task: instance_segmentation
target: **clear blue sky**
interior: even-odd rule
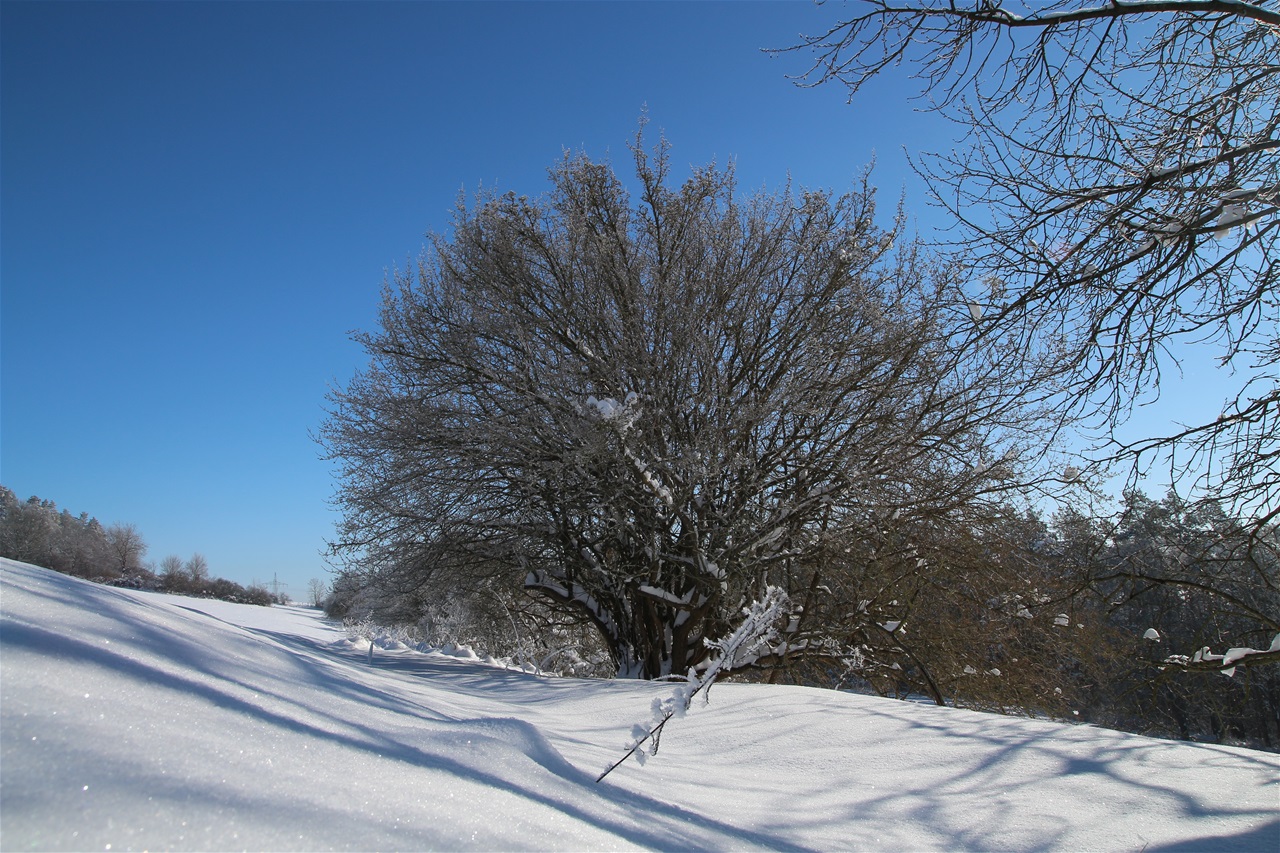
[[[300,597],[310,577],[328,577],[320,553],[333,528],[331,472],[312,440],[330,383],[343,383],[364,361],[347,332],[372,325],[384,271],[418,254],[425,231],[444,228],[459,192],[490,184],[534,195],[546,186],[546,171],[568,147],[627,165],[625,147],[646,104],[653,129],[667,133],[677,166],[735,158],[743,185],[779,184],[789,172],[799,184],[845,189],[874,152],[887,209],[909,181],[900,146],[934,120],[913,115],[902,93],[849,108],[840,89],[800,90],[785,78],[806,68],[802,54],[772,59],[759,49],[784,46],[832,17],[809,3],[101,3],[6,3],[0,6],[2,225],[0,481],[24,499],[33,493],[110,522],[136,523],[150,544],[149,559],[202,552],[214,573],[242,582],[279,580]]]
[[[885,81],[848,106],[841,88],[800,89],[786,79],[808,67],[804,53],[771,58],[759,49],[791,45],[801,31],[817,32],[845,8],[807,3],[6,3],[0,4],[0,224],[4,230],[0,258],[0,481],[24,499],[33,493],[108,522],[136,523],[150,544],[149,559],[203,552],[214,574],[242,582],[279,580],[300,597],[310,577],[328,577],[320,554],[334,527],[332,472],[310,436],[322,420],[326,388],[344,382],[364,361],[347,332],[372,326],[384,271],[417,255],[427,230],[444,229],[459,192],[491,185],[533,195],[546,187],[546,171],[566,148],[614,158],[621,168],[643,107],[671,142],[676,166],[735,159],[742,186],[779,185],[790,173],[798,184],[845,189],[874,154],[886,215],[905,187],[913,214],[928,216],[901,150],[945,147],[955,130],[937,118],[913,112],[904,76]]]

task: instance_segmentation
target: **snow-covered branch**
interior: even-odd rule
[[[1190,656],[1182,655],[1169,656],[1163,662],[1164,667],[1194,672],[1216,672],[1229,676],[1233,675],[1237,667],[1247,667],[1280,662],[1280,634],[1277,634],[1268,648],[1264,650],[1249,648],[1232,648],[1220,655],[1211,653],[1208,647],[1202,648]]]
[[[596,778],[597,784],[633,755],[642,765],[648,756],[657,754],[663,729],[671,719],[683,716],[689,709],[695,696],[702,693],[704,705],[709,699],[710,688],[719,677],[735,669],[751,665],[763,655],[769,653],[778,638],[777,623],[789,613],[790,601],[784,590],[771,586],[766,589],[762,598],[743,609],[743,620],[730,636],[721,640],[706,640],[706,645],[716,651],[701,672],[690,668],[684,681],[667,699],[654,699],[651,721],[648,725],[638,724],[632,729],[633,738],[625,753]]]

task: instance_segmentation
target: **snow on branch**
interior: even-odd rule
[[[693,602],[695,590],[691,588],[684,596],[678,596],[666,590],[646,584],[641,584],[636,588],[639,593],[655,600],[663,602],[679,610],[692,610],[701,605],[694,605]]]
[[[1227,676],[1233,675],[1236,667],[1245,667],[1271,663],[1280,663],[1280,634],[1276,634],[1267,650],[1248,648],[1230,648],[1223,655],[1212,654],[1206,646],[1191,656],[1181,655],[1174,655],[1165,659],[1164,666],[1186,671],[1209,672],[1218,672]]]
[[[754,663],[771,651],[778,638],[777,623],[790,611],[790,599],[781,588],[769,586],[762,598],[743,609],[744,619],[734,632],[722,640],[704,639],[705,644],[715,652],[701,675],[691,668],[686,677],[686,682],[680,684],[667,699],[654,699],[652,706],[652,716],[648,725],[636,724],[632,730],[633,738],[626,752],[596,778],[596,783],[601,781],[633,755],[642,766],[649,756],[657,754],[663,729],[672,718],[684,716],[696,695],[702,693],[704,706],[709,700],[710,687],[720,675]]]

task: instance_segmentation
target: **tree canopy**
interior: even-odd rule
[[[384,290],[379,330],[358,335],[371,363],[343,389],[334,389],[322,440],[342,470],[337,500],[345,515],[335,550],[354,572],[370,572],[439,598],[524,588],[552,608],[594,625],[621,673],[655,678],[698,666],[744,607],[772,584],[787,592],[796,608],[772,656],[834,655],[859,640],[854,626],[888,621],[878,608],[901,602],[871,594],[860,583],[828,583],[833,555],[856,547],[864,533],[884,541],[878,558],[916,567],[927,560],[914,534],[993,512],[1029,453],[1041,444],[997,345],[962,348],[953,344],[969,316],[954,296],[955,279],[899,233],[875,224],[874,193],[866,183],[844,195],[795,189],[740,195],[731,169],[703,168],[671,187],[666,142],[649,153],[636,137],[634,194],[609,165],[570,155],[551,172],[551,189],[541,198],[487,193],[458,206],[449,235],[435,235],[415,269],[396,274]]]

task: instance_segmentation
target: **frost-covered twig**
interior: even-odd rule
[[[678,686],[668,698],[653,700],[650,724],[636,724],[632,730],[633,740],[624,754],[597,777],[597,783],[632,756],[642,765],[649,755],[656,755],[664,727],[673,717],[682,717],[691,705],[694,697],[702,692],[704,706],[709,700],[710,687],[720,675],[753,663],[771,651],[773,645],[778,638],[776,624],[788,612],[790,604],[787,594],[781,588],[769,586],[762,598],[743,610],[744,620],[730,636],[722,640],[704,640],[707,646],[717,652],[700,675],[692,668],[687,672],[686,682]]]

